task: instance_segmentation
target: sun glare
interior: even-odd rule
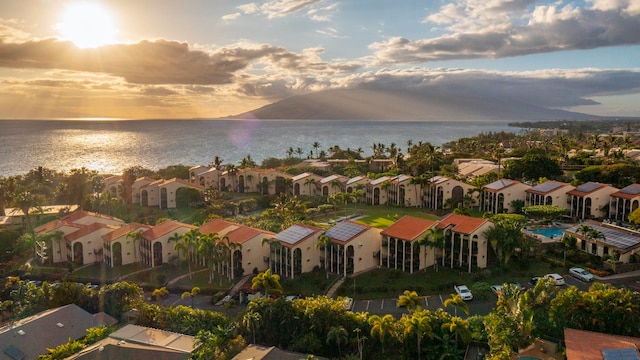
[[[77,46],[81,48],[93,48],[115,42],[117,30],[114,24],[111,14],[103,7],[95,3],[75,3],[68,6],[62,15],[61,20],[56,27],[63,39],[71,41]]]

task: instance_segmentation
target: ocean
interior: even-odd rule
[[[389,145],[393,143],[405,153],[408,140],[428,142],[437,145],[460,138],[474,136],[482,132],[508,131],[519,132],[520,128],[508,127],[508,121],[429,121],[295,120],[87,120],[80,121],[43,120],[0,120],[0,175],[4,177],[23,174],[40,166],[67,172],[72,169],[83,167],[105,174],[119,174],[126,168],[139,165],[154,170],[177,164],[190,165],[206,165],[212,162],[214,156],[219,156],[226,163],[238,164],[243,157],[250,155],[259,164],[265,159],[271,157],[285,158],[289,148],[302,148],[305,158],[313,148],[313,142],[319,142],[321,151],[337,145],[341,148],[362,149],[364,156],[371,155],[374,142]]]

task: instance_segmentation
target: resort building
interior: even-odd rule
[[[576,188],[566,183],[549,180],[525,190],[525,206],[545,205],[556,206],[563,208],[567,208],[567,192],[571,191]]]
[[[157,180],[141,187],[139,191],[140,197],[139,196],[141,206],[156,206],[161,209],[172,209],[178,207],[178,202],[181,201],[188,202],[190,198],[188,192],[184,189],[192,189],[202,194],[204,191],[204,187],[181,179],[174,178],[167,180]],[[184,196],[180,195],[185,192]],[[134,199],[137,198],[134,194]]]
[[[345,191],[348,193],[352,193],[358,190],[362,190],[362,195],[364,196],[366,186],[371,180],[368,178],[364,176],[356,176],[358,177],[351,178],[346,181],[345,187]]]
[[[483,233],[494,226],[489,220],[454,214],[450,214],[437,223],[437,227],[443,230],[445,241],[445,245],[439,254],[443,266],[458,267],[466,267],[470,273],[475,268],[485,268],[487,264],[488,249],[487,238]]]
[[[628,216],[640,206],[640,184],[632,184],[610,195],[609,209],[609,218],[617,223],[628,222]]]
[[[265,259],[274,274],[276,273],[283,277],[292,279],[304,273],[311,272],[314,268],[324,263],[324,259],[322,255],[325,248],[320,249],[317,245],[319,237],[324,233],[323,229],[303,224],[296,224],[274,235],[269,244],[269,256]]]
[[[347,177],[340,175],[334,175],[336,174],[323,178],[319,181],[319,185],[322,196],[329,197],[333,196],[339,193],[344,193],[345,191],[346,184],[349,179]]]
[[[67,252],[67,261],[79,266],[94,263],[102,262],[103,258],[103,241],[102,236],[113,231],[119,227],[115,225],[107,225],[99,222],[95,222],[89,225],[81,225],[78,230],[65,236]]]
[[[531,187],[531,186],[515,180],[505,179],[503,178],[484,186],[480,196],[480,207],[482,211],[488,212],[496,214],[511,212],[512,213],[516,211],[512,201],[519,200],[524,202],[525,196],[525,191]]]
[[[458,203],[463,202],[465,196],[475,189],[473,186],[461,181],[442,176],[433,176],[423,188],[423,206],[429,209],[439,210],[440,209],[445,209],[445,205],[449,202],[453,202]]]
[[[73,212],[80,208],[76,205],[49,205],[47,206],[43,206],[33,207],[28,210],[28,214],[32,223],[41,221],[47,217],[59,216],[62,214]],[[4,210],[5,216],[0,216],[0,228],[9,229],[14,229],[25,228],[27,224],[27,218],[21,209],[17,208],[5,208]]]
[[[497,174],[499,173],[499,165],[487,160],[470,160],[468,161],[461,161],[457,164],[458,170],[458,177],[465,179],[473,179],[480,176],[493,172]],[[454,162],[455,165],[455,159]]]
[[[407,175],[399,175],[389,180],[389,186],[387,189],[388,199],[387,203],[390,205],[395,205],[403,207],[417,207],[421,205],[421,185],[416,183],[412,183],[412,177]]]
[[[331,243],[327,252],[327,257],[326,262],[328,271],[345,276],[374,268],[379,265],[380,234],[381,230],[370,226],[347,220],[337,224],[324,233],[330,239]]]
[[[393,269],[398,269],[408,273],[413,273],[432,265],[434,261],[434,256],[427,260],[427,253],[436,254],[433,250],[423,246],[418,246],[418,241],[423,238],[428,231],[436,225],[435,221],[408,216],[405,216],[381,232],[380,266]]]
[[[151,229],[151,226],[133,222],[125,225],[117,229],[102,236],[104,249],[104,261],[107,266],[112,268],[115,267],[140,262],[141,236],[136,236],[135,233],[141,233]]]
[[[292,181],[293,195],[298,196],[304,195],[308,196],[312,196],[319,195],[319,186],[320,180],[324,177],[312,173],[306,172],[292,177]]]
[[[65,236],[79,230],[82,225],[74,224],[70,222],[64,222],[60,220],[54,220],[34,229],[34,233],[41,238],[49,238],[45,241],[37,241],[35,245],[36,255],[42,263],[48,263],[53,264],[67,261],[67,249]]]
[[[387,191],[390,185],[391,178],[387,176],[384,176],[370,181],[366,186],[366,203],[370,205],[378,205],[387,204],[388,195]]]
[[[600,223],[588,219],[585,223],[573,226],[564,231],[565,236],[569,235],[574,236],[577,240],[576,247],[581,250],[590,254],[598,256],[613,256],[617,254],[619,256],[618,260],[623,263],[629,263],[632,255],[640,250],[640,232],[632,230],[612,224],[604,223]]]
[[[70,213],[61,219],[62,222],[71,223],[79,225],[91,225],[94,223],[99,223],[109,225],[115,225],[119,226],[125,223],[125,221],[121,219],[106,215],[98,213],[81,210]]]
[[[564,328],[564,334],[565,354],[567,360],[585,360],[636,359],[640,358],[640,353],[637,351],[640,347],[640,338],[629,337],[568,328]]]
[[[605,218],[608,216],[609,204],[610,195],[620,190],[608,185],[595,182],[588,182],[578,186],[567,193],[567,203],[569,206],[569,216],[574,219]]]
[[[148,177],[140,177],[142,178],[137,178],[134,182],[131,187],[132,201],[133,204],[137,204],[141,205],[143,204],[142,195],[142,189],[159,180]],[[148,193],[147,194],[147,198],[145,199],[145,203],[149,204]],[[155,198],[152,200],[155,201]],[[150,205],[145,205],[148,206]]]
[[[115,176],[110,176],[104,179],[104,188],[103,192],[105,193],[109,192],[112,196],[119,199],[122,198],[121,187],[123,183],[123,178],[119,175],[113,175]]]
[[[272,195],[288,193],[290,192],[290,185],[292,177],[290,174],[274,169],[258,169],[257,174],[257,184],[258,182],[257,192],[264,195]]]
[[[167,220],[146,231],[141,233],[140,260],[143,265],[154,267],[159,266],[169,261],[173,254],[177,255],[175,248],[175,242],[179,240],[182,235],[197,227],[192,225],[186,224],[171,220]]]
[[[269,249],[262,248],[262,241],[266,238],[272,238],[274,233],[264,230],[254,228],[220,219],[214,219],[200,226],[199,231],[204,234],[209,234],[216,233],[221,239],[228,238],[225,244],[227,248],[225,257],[229,258],[224,262],[229,265],[229,269],[223,266],[222,273],[231,279],[253,271],[253,270],[262,271],[267,268],[264,258],[268,255]]]

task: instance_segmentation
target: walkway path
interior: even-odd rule
[[[343,284],[346,279],[345,277],[340,277],[329,289],[326,294],[326,297],[330,298],[333,297],[338,288]]]

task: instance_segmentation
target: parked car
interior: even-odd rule
[[[569,273],[571,276],[583,281],[588,282],[592,281],[594,280],[594,276],[588,271],[582,268],[577,267],[573,267],[569,269]]]
[[[455,285],[454,288],[456,294],[460,295],[463,300],[465,301],[469,301],[473,299],[473,295],[469,289],[466,285]]]
[[[564,285],[565,283],[564,277],[556,273],[553,273],[545,275],[546,278],[550,278],[554,280],[556,285],[559,286]]]

